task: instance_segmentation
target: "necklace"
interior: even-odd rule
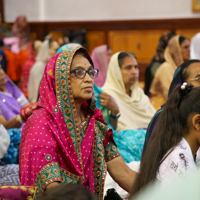
[[[79,125],[80,127],[83,121],[84,121],[82,117],[82,113],[80,113],[80,117],[81,123],[80,121]]]

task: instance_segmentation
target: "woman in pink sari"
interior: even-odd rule
[[[98,87],[102,87],[104,85],[106,78],[106,77],[108,66],[109,61],[112,55],[112,51],[110,47],[107,45],[102,45],[97,47],[92,51],[91,57],[94,63],[95,69],[96,67],[99,71],[98,77],[95,79],[95,83]]]
[[[103,198],[103,193],[105,177],[107,169],[116,182],[127,191],[130,191],[135,178],[136,173],[128,168],[119,153],[114,142],[112,131],[103,120],[102,113],[96,107],[93,88],[94,80],[98,74],[98,70],[94,69],[92,60],[86,50],[81,47],[74,51],[64,51],[52,57],[45,68],[43,79],[40,88],[40,96],[37,107],[25,125],[22,131],[22,137],[20,147],[20,173],[21,185],[35,186],[38,187],[37,196],[41,195],[45,191],[59,184],[71,183],[82,184],[86,186],[101,199]]]

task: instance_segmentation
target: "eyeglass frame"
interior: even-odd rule
[[[84,79],[86,75],[87,72],[88,74],[90,77],[90,78],[95,79],[98,77],[99,69],[95,69],[95,68],[92,69],[97,71],[97,74],[95,78],[93,78],[89,75],[89,71],[92,70],[91,68],[87,70],[86,70],[82,68],[78,68],[78,69],[71,70],[70,72],[71,73],[69,74],[74,73],[77,78]],[[77,77],[76,70],[80,70],[80,69],[84,71],[84,73],[85,73],[83,78]]]
[[[200,77],[199,77],[185,81],[187,82],[192,81],[197,81],[195,80],[200,81]]]

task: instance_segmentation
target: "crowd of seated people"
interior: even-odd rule
[[[156,71],[150,88],[150,93],[153,95],[152,100],[152,105],[159,97],[163,100],[160,101],[163,103],[167,100],[168,90],[173,77],[173,75],[178,66],[184,62],[190,59],[190,40],[182,36],[177,35],[177,36],[172,37],[169,41],[164,53],[165,62],[161,64],[157,71],[156,69]]]
[[[10,30],[5,28],[0,23],[0,59],[1,63],[0,78],[0,195],[7,194],[11,195],[12,185],[16,186],[20,197],[22,190],[25,195],[31,195],[37,199],[52,199],[63,191],[63,195],[67,196],[68,192],[64,190],[65,184],[82,184],[96,195],[88,194],[88,199],[103,199],[105,195],[104,187],[107,183],[106,174],[110,177],[109,180],[117,190],[129,193],[133,198],[151,182],[156,182],[157,187],[163,187],[175,178],[186,178],[192,172],[198,172],[196,163],[200,161],[198,151],[200,144],[199,134],[200,114],[199,102],[200,84],[200,65],[198,48],[199,34],[195,35],[191,42],[191,53],[189,38],[171,33],[165,33],[160,39],[156,54],[153,58],[146,72],[149,79],[145,84],[145,92],[139,86],[139,66],[134,52],[122,51],[113,54],[111,47],[106,44],[95,48],[90,56],[87,50],[79,44],[64,44],[61,48],[58,42],[49,38],[42,41],[31,41],[28,23],[25,16],[19,16]],[[158,102],[156,98],[161,98]]]

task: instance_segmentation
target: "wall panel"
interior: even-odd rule
[[[105,44],[106,40],[105,39],[105,33],[102,31],[87,31],[86,36],[87,37],[88,49],[89,53],[91,54],[93,49],[98,46]]]
[[[125,51],[129,51],[135,54],[138,60],[138,62],[149,63],[155,53],[156,49],[159,39],[163,33],[168,31],[170,30],[142,30],[128,31],[122,30],[124,31],[110,31],[109,34],[108,38],[109,44],[113,50],[115,52],[125,50]]]
[[[200,28],[196,29],[177,29],[176,32],[177,34],[182,35],[186,37],[191,40],[191,39],[196,33],[200,32]]]

